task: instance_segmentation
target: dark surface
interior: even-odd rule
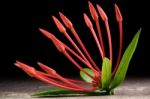
[[[115,89],[115,95],[105,96],[86,96],[66,97],[56,97],[54,98],[69,99],[103,99],[149,99],[150,97],[150,79],[148,78],[135,79],[134,77],[133,79],[129,78],[131,79],[126,79],[124,83],[122,85]],[[52,87],[52,86],[46,84],[38,81],[39,80],[27,79],[13,79],[9,80],[1,80],[0,83],[0,99],[5,99],[10,98],[12,99],[21,98],[19,99],[28,98],[28,99],[33,98],[30,95],[35,92],[40,90],[45,89]]]

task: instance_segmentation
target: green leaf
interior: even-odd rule
[[[81,78],[87,82],[92,82],[94,80],[82,71],[80,71],[80,74]],[[94,76],[94,74],[92,70],[88,68],[84,68],[84,70],[90,74],[92,76]]]
[[[65,90],[60,88],[51,88],[49,89],[40,91],[33,94],[32,96],[44,96],[49,94],[50,95],[57,95],[62,93],[66,93],[68,92],[65,92],[69,90]]]
[[[109,59],[108,58],[104,58],[102,65],[102,79],[101,77],[102,81],[102,89],[104,89],[108,90],[109,88],[110,83],[111,79],[111,64]]]
[[[83,96],[98,96],[105,95],[109,94],[105,91],[100,91],[86,92],[80,92],[67,90],[59,88],[49,88],[51,89],[44,90],[37,92],[32,95],[34,97],[55,97],[70,96],[80,96],[78,95]]]
[[[118,68],[115,75],[111,85],[111,89],[113,89],[119,85],[124,81],[126,74],[129,64],[130,61],[136,48],[138,41],[141,30],[141,28],[140,28],[137,33],[136,33],[134,37],[128,46],[124,53]]]
[[[72,91],[59,88],[51,88],[49,89],[40,91],[33,94],[32,96],[38,97],[49,96],[53,96],[63,94],[70,94],[75,92]]]

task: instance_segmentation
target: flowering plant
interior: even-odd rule
[[[59,31],[65,35],[65,36],[73,46],[74,47],[76,51],[75,51],[57,38],[51,33],[45,30],[40,28],[39,30],[47,37],[53,42],[57,49],[65,55],[80,71],[80,75],[83,80],[75,80],[68,78],[60,76],[55,70],[49,67],[44,64],[39,62],[37,64],[46,72],[43,72],[39,71],[28,65],[19,61],[16,61],[15,65],[23,70],[30,76],[40,80],[46,83],[59,87],[60,88],[53,88],[35,93],[33,96],[45,96],[49,95],[53,96],[70,94],[74,94],[97,95],[105,95],[112,94],[114,93],[114,89],[118,86],[124,81],[129,64],[130,61],[136,48],[141,30],[140,28],[138,32],[137,32],[128,46],[122,57],[122,42],[123,38],[122,17],[121,13],[117,5],[116,4],[114,5],[116,17],[117,23],[118,21],[119,33],[119,45],[118,56],[116,64],[113,70],[112,69],[113,55],[112,50],[112,43],[110,30],[107,16],[103,10],[98,4],[96,6],[97,10],[90,1],[89,3],[88,1],[88,5],[91,16],[95,23],[97,31],[97,34],[95,31],[93,27],[93,25],[86,13],[83,14],[85,23],[91,32],[95,41],[102,59],[102,69],[99,68],[90,55],[79,36],[78,35],[72,23],[65,15],[60,12],[59,13],[61,19],[64,25],[55,17],[56,16],[52,16],[53,19]],[[99,20],[99,14],[105,25],[108,38],[109,50],[109,58],[107,58],[105,54],[105,50],[102,35]],[[79,48],[76,43],[77,42],[74,42],[67,32],[65,27],[64,26],[65,25],[66,26],[71,32],[74,36],[76,40],[79,45]],[[71,55],[75,56],[78,59],[88,68],[83,68]],[[82,86],[83,84],[87,86]]]

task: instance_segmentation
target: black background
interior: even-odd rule
[[[92,55],[94,60],[101,66],[101,60],[95,45],[94,46],[94,41],[83,19],[83,12],[86,12],[91,19],[88,8],[87,0],[41,0],[19,1],[7,1],[1,3],[2,7],[0,23],[1,24],[0,39],[0,76],[4,78],[7,77],[25,77],[27,76],[23,71],[18,68],[14,66],[15,61],[19,60],[33,66],[38,69],[39,69],[36,63],[38,61],[42,62],[48,65],[53,68],[58,72],[63,75],[69,76],[73,76],[78,75],[78,69],[74,66],[64,57],[62,53],[58,52],[52,42],[40,33],[38,29],[40,27],[45,29],[51,32],[60,39],[65,42],[69,45],[63,34],[59,33],[51,17],[53,15],[60,19],[58,13],[60,11],[64,13],[68,18],[72,20],[75,28],[78,32],[79,36],[83,39],[83,41]],[[134,54],[129,67],[128,76],[145,77],[150,76],[149,55],[149,37],[148,24],[146,28],[146,23],[148,23],[148,6],[146,6],[146,0],[139,1],[123,0],[91,0],[93,5],[100,4],[104,10],[108,14],[112,38],[113,39],[114,61],[115,61],[117,52],[118,36],[118,29],[117,24],[115,19],[114,8],[114,2],[119,6],[123,16],[124,36],[123,49],[125,49],[131,40],[134,35],[141,26],[142,30],[137,48]],[[107,49],[107,41],[106,37],[105,28],[101,21],[104,33],[105,43]]]

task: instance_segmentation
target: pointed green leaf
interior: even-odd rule
[[[75,92],[72,91],[59,88],[51,88],[49,89],[40,91],[33,94],[32,96],[38,97],[49,96],[53,96],[63,94],[70,94]]]
[[[109,87],[111,79],[111,64],[109,59],[108,58],[104,58],[102,65],[102,79],[101,77],[102,81],[102,89],[107,89],[105,90],[109,89]]]
[[[136,48],[138,41],[141,30],[141,28],[140,28],[137,33],[136,33],[134,37],[128,46],[124,53],[118,68],[114,77],[113,81],[112,82],[111,89],[113,89],[119,85],[124,81],[126,74],[129,64],[130,61]]]
[[[109,94],[105,91],[100,91],[86,92],[80,92],[67,90],[59,88],[49,88],[51,89],[44,90],[37,92],[32,95],[34,97],[54,97],[69,96],[80,96],[78,95],[87,96],[98,96],[105,95]]]
[[[82,71],[80,71],[80,74],[81,78],[87,82],[92,82],[93,81],[91,77],[90,77]],[[94,76],[94,74],[92,70],[88,68],[84,68],[84,70],[90,74],[92,76]]]

